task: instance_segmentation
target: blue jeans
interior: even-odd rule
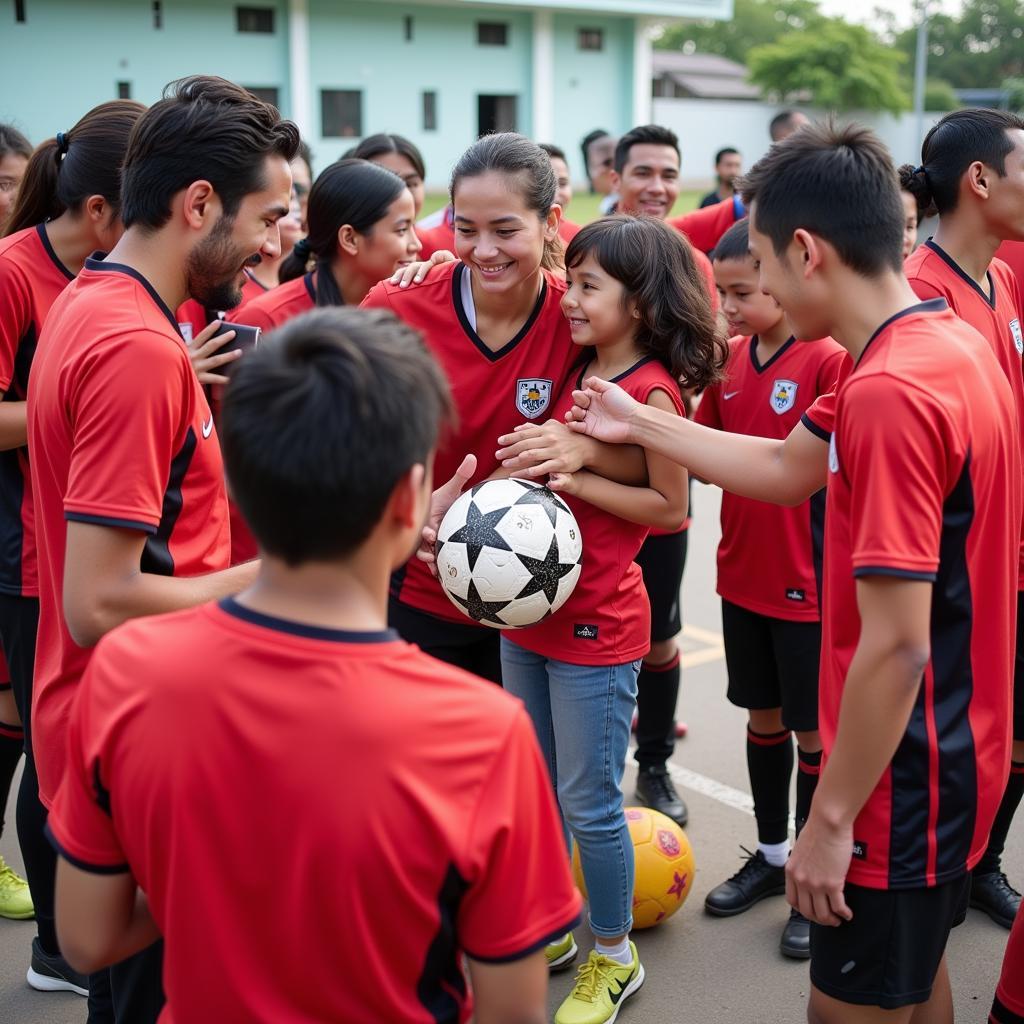
[[[568,847],[575,837],[588,892],[591,929],[597,937],[616,937],[631,930],[634,875],[633,848],[625,818],[621,785],[628,749],[632,714],[635,707],[640,662],[608,666],[582,666],[551,659],[524,649],[503,635],[500,643],[504,689],[523,700],[533,722],[557,795]]]

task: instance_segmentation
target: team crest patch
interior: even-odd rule
[[[1009,325],[1014,341],[1016,349],[1019,355],[1024,355],[1024,333],[1022,331],[1019,319],[1016,318],[1010,321]]]
[[[773,386],[770,403],[773,410],[780,415],[788,411],[794,406],[798,388],[798,384],[790,380],[782,379],[776,379]]]
[[[552,381],[545,379],[518,379],[516,387],[516,406],[519,412],[531,420],[540,416],[548,409],[551,397]]]

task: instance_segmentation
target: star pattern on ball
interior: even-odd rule
[[[450,536],[445,543],[462,543],[466,545],[469,570],[473,571],[483,547],[487,546],[511,552],[511,547],[495,528],[507,512],[507,508],[502,508],[489,513],[482,513],[472,500],[468,507],[466,520],[463,526]]]
[[[517,556],[531,574],[531,579],[516,597],[517,600],[543,591],[549,603],[553,604],[557,597],[559,581],[566,576],[576,567],[576,563],[566,563],[559,560],[558,537],[553,535],[547,554],[544,559],[536,559],[519,552]]]
[[[675,895],[677,900],[681,900],[686,888],[688,877],[686,873],[680,874],[674,871],[674,881],[667,891],[666,895]]]
[[[527,493],[515,501],[515,506],[524,505],[539,505],[545,512],[553,528],[557,525],[557,511],[560,507],[564,511],[568,512],[568,508],[547,487],[535,487],[527,489]]]
[[[501,626],[508,625],[498,617],[498,613],[507,606],[510,602],[487,602],[482,599],[474,581],[470,580],[467,596],[465,599],[452,592],[451,597],[462,606],[470,617],[477,621],[486,621]]]

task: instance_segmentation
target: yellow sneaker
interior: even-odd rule
[[[0,856],[0,917],[18,920],[30,919],[34,917],[34,909],[27,882],[5,863]]]
[[[555,1024],[613,1024],[624,1001],[640,988],[644,981],[645,973],[634,944],[630,941],[630,948],[633,958],[632,965],[624,966],[592,950],[586,962],[578,970],[573,990],[561,1005],[555,1015]]]
[[[578,947],[571,931],[560,939],[546,946],[544,951],[547,964],[550,971],[556,972],[568,968],[576,958],[578,954]]]

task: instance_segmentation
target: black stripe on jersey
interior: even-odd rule
[[[148,534],[155,534],[158,528],[150,524],[139,521],[72,511],[64,513],[65,521],[70,521],[118,528],[138,530]]]
[[[461,966],[461,956],[456,931],[456,920],[461,901],[469,885],[453,865],[449,866],[437,896],[439,919],[438,929],[426,953],[423,968],[417,983],[417,997],[437,1024],[457,1024],[460,1017],[460,1009],[466,998],[466,981]]]
[[[891,807],[889,869],[889,888],[921,888],[927,885],[928,839],[930,801],[929,742],[926,719],[926,681],[923,677],[906,729],[891,763]]]
[[[398,633],[391,629],[372,631],[354,631],[321,627],[294,620],[285,619],[259,612],[240,603],[232,597],[227,597],[218,604],[222,611],[233,617],[260,627],[310,639],[353,644],[369,644],[393,642],[399,639]]]
[[[762,365],[759,361],[757,356],[758,336],[751,336],[749,347],[749,354],[752,366],[756,374],[761,374],[775,363],[797,342],[793,335]]]
[[[313,280],[315,272],[311,271],[305,274],[303,280],[308,295],[315,305],[317,305],[317,290]]]
[[[938,816],[936,824],[936,877],[940,880],[965,870],[977,816],[977,763],[975,742],[968,715],[974,687],[971,653],[974,614],[966,550],[976,511],[970,472],[972,459],[969,452],[960,477],[944,504],[939,574],[933,589],[931,635],[934,719],[938,748]]]
[[[813,434],[826,443],[830,443],[831,439],[831,434],[816,423],[805,413],[803,413],[800,420],[801,424]]]
[[[138,271],[126,265],[107,261],[104,253],[96,253],[85,260],[85,267],[91,271],[121,273],[133,278],[143,286],[157,307],[168,320],[172,326],[176,335],[180,338],[181,334],[176,315],[169,308],[150,282]]]
[[[996,994],[989,1017],[990,1024],[1024,1024],[1024,1015],[1018,1014],[1006,1007]]]
[[[515,337],[500,349],[496,351],[491,350],[483,341],[469,322],[462,300],[461,290],[462,274],[472,272],[462,263],[458,263],[452,275],[452,291],[451,296],[458,319],[466,335],[489,361],[495,362],[510,352],[527,336],[543,309],[548,290],[547,279],[542,276],[542,286],[532,312]]]
[[[944,298],[936,298],[912,305],[896,313],[881,324],[872,334],[855,363],[855,367],[859,366],[872,343],[889,327],[898,320],[908,316],[920,313],[934,313],[941,312],[948,308],[948,304]]]
[[[853,571],[853,577],[858,578],[878,575],[927,582],[934,582],[937,578],[937,573],[933,572],[908,570],[884,566],[858,566]]]
[[[827,488],[822,488],[809,499],[810,534],[811,538],[813,571],[815,576],[819,616],[821,612],[823,601],[823,559],[825,528],[825,519],[827,500]]]
[[[923,245],[934,252],[966,283],[981,296],[988,305],[994,310],[997,302],[996,285],[990,271],[985,272],[989,287],[989,295],[984,291],[974,279],[969,276],[951,256],[930,238]]]
[[[172,461],[168,482],[164,495],[160,522],[155,533],[147,539],[143,552],[140,566],[142,571],[171,577],[174,573],[174,562],[169,550],[169,540],[182,510],[183,501],[182,486],[197,447],[196,435],[190,425],[187,431],[182,447]]]
[[[609,383],[619,383],[645,365],[655,360],[656,356],[651,355],[643,357],[628,368],[610,380]],[[576,384],[576,390],[582,390],[584,381],[588,375],[588,371],[592,360],[584,356],[584,360],[580,368]]]
[[[114,865],[96,865],[83,860],[69,853],[66,848],[57,840],[48,823],[44,827],[44,833],[51,845],[60,856],[74,866],[89,873],[103,875],[121,874],[131,871],[130,865],[126,863]]]
[[[568,932],[572,931],[581,923],[582,915],[577,915],[572,919],[568,920],[560,927],[551,931],[551,933],[527,947],[514,953],[499,957],[481,956],[467,949],[465,951],[466,955],[472,959],[480,962],[497,964],[515,962],[535,953],[559,939],[563,938]]]
[[[42,245],[53,263],[69,280],[74,280],[75,276],[61,261],[54,250],[46,232],[44,224],[40,224],[35,227]]]

